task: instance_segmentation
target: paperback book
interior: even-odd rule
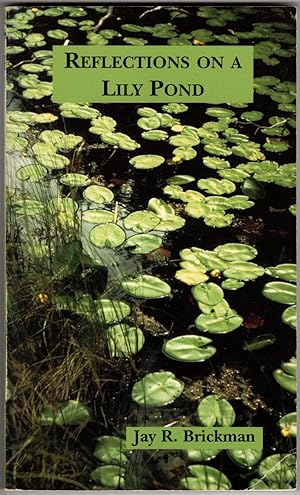
[[[6,488],[12,490],[196,490],[201,491],[290,490],[296,488],[296,239],[296,7],[289,5],[178,3],[136,4],[21,3],[6,5],[6,162],[7,376],[6,413]]]

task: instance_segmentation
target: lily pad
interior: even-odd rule
[[[207,465],[196,464],[188,466],[188,475],[180,481],[180,489],[197,490],[205,491],[212,490],[231,490],[231,483],[227,477],[222,472],[217,469]]]
[[[169,144],[173,146],[180,147],[192,147],[197,145],[200,143],[200,139],[198,137],[185,134],[179,134],[175,136],[171,136],[169,139]]]
[[[288,363],[282,363],[281,368],[273,371],[273,376],[277,383],[284,389],[291,393],[296,394],[297,390],[296,371],[296,361],[293,357]]]
[[[216,348],[209,344],[213,341],[209,338],[192,335],[181,335],[170,340],[166,341],[162,348],[162,352],[170,358],[178,361],[187,362],[202,362],[212,357],[216,352]]]
[[[211,194],[221,195],[224,194],[229,194],[235,191],[236,187],[234,183],[228,180],[224,179],[221,179],[210,178],[206,179],[202,179],[198,180],[197,185],[198,188],[207,192]]]
[[[157,167],[161,165],[165,161],[164,157],[163,157],[159,155],[154,155],[148,154],[150,155],[138,155],[132,158],[129,162],[132,165],[137,169],[152,169]]]
[[[150,234],[144,233],[146,234],[139,234],[129,237],[124,244],[123,247],[127,249],[132,253],[137,254],[146,254],[151,252],[157,249],[161,246],[163,241],[161,237],[154,234]]]
[[[282,321],[288,325],[292,328],[296,329],[297,327],[297,309],[296,305],[294,305],[287,308],[286,308],[282,314]]]
[[[38,182],[45,177],[48,173],[47,169],[41,165],[37,164],[33,164],[31,165],[27,165],[17,170],[16,175],[18,179],[23,181]]]
[[[281,282],[268,282],[264,287],[262,292],[265,297],[273,301],[278,302],[282,304],[292,305],[296,304],[296,286],[290,283],[285,282]]]
[[[171,185],[181,185],[190,183],[196,180],[195,177],[194,177],[190,175],[174,175],[166,180],[167,183]]]
[[[139,352],[142,348],[144,344],[145,338],[141,329],[124,324],[120,324],[109,327],[107,331],[107,339],[109,351],[111,357],[126,357]]]
[[[166,297],[171,294],[171,287],[165,282],[157,277],[149,275],[139,275],[136,277],[132,276],[124,279],[121,283],[122,289],[129,294],[134,297],[148,299],[154,299]]]
[[[148,374],[142,379],[134,384],[132,391],[132,399],[140,405],[147,407],[161,407],[172,403],[182,394],[184,387],[184,383],[176,378],[176,376],[171,372],[165,371],[163,372],[156,372]]]
[[[100,204],[113,201],[114,195],[112,191],[106,187],[97,185],[91,185],[86,188],[83,193],[84,198],[88,201],[93,203]]]
[[[245,261],[237,261],[229,263],[228,268],[224,272],[224,276],[228,278],[245,281],[253,280],[260,276],[264,275],[264,269],[258,265],[254,263]]]
[[[136,211],[128,215],[123,221],[124,227],[128,230],[132,230],[138,233],[144,233],[148,232],[156,227],[160,223],[160,218],[154,213],[150,211],[146,210],[142,210],[140,211]]]
[[[260,460],[262,456],[263,452],[262,450],[254,449],[249,449],[241,450],[237,449],[233,449],[231,450],[227,450],[227,453],[230,459],[236,463],[238,465],[244,467],[251,467],[257,464]]]
[[[94,452],[94,456],[104,464],[115,464],[119,466],[124,465],[129,461],[124,451],[126,446],[125,445],[125,441],[119,437],[106,435],[97,438],[97,442],[96,447]]]
[[[214,395],[209,395],[203,399],[201,401],[197,409],[198,416],[200,421],[200,424],[207,427],[214,426],[219,426],[226,427],[231,426],[234,424],[236,417],[234,409],[229,402],[225,399],[213,394]]]
[[[283,263],[285,264],[280,264],[274,267],[269,267],[265,269],[265,273],[275,278],[278,278],[285,281],[290,282],[296,282],[297,280],[297,266],[296,264],[288,263]]]
[[[271,345],[276,341],[276,337],[272,334],[262,334],[250,340],[245,342],[243,348],[246,350],[251,352],[256,351],[262,349]]]
[[[295,455],[289,454],[274,454],[267,457],[260,462],[258,469],[259,478],[263,478],[264,481],[268,483],[276,483],[276,488],[284,489],[287,485],[295,479],[296,473],[296,459]]]
[[[62,175],[60,179],[61,183],[70,187],[83,187],[88,185],[91,181],[87,175],[76,173],[67,173],[69,174]]]
[[[138,127],[143,128],[141,129],[147,130],[158,129],[160,126],[160,119],[155,116],[151,116],[153,117],[141,117],[137,122]]]
[[[125,480],[125,475],[126,471],[123,467],[115,465],[108,465],[110,464],[98,467],[92,471],[90,476],[94,482],[102,487],[109,489],[120,489],[124,488]]]
[[[82,213],[82,221],[85,221],[89,223],[98,224],[110,223],[113,222],[114,218],[114,214],[110,211],[102,209],[91,209],[89,210],[84,210]]]
[[[256,249],[252,246],[239,243],[227,243],[216,247],[214,250],[220,258],[229,261],[233,260],[240,261],[248,261],[256,257],[258,253]]]
[[[101,320],[104,320],[106,324],[110,324],[122,321],[130,314],[131,310],[130,306],[126,303],[118,300],[108,299],[98,299],[94,301],[94,308]]]
[[[106,223],[108,224],[99,225],[93,228],[90,233],[90,241],[97,247],[103,248],[105,247],[110,248],[114,248],[120,246],[125,241],[126,237],[125,233],[123,229],[117,225],[113,223]]]
[[[282,430],[282,434],[285,436],[297,437],[297,414],[296,412],[292,412],[283,416],[279,421],[279,425]]]
[[[201,314],[196,318],[195,323],[196,328],[204,332],[207,332],[215,334],[223,334],[231,332],[240,327],[244,319],[234,311],[230,309],[225,316],[219,317],[221,316]]]
[[[212,282],[206,283],[204,282],[197,285],[192,288],[192,294],[195,300],[207,305],[211,306],[215,306],[217,304],[223,299],[224,295],[222,288],[216,284]]]
[[[144,139],[152,141],[164,141],[168,139],[168,134],[166,131],[155,129],[157,130],[152,130],[146,131],[141,134]]]

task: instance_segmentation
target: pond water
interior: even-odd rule
[[[7,426],[7,487],[22,489],[231,489],[287,489],[295,487],[295,251],[295,11],[291,7],[201,6],[110,7],[44,6],[7,7],[7,183],[8,377]],[[193,45],[200,50],[202,45],[255,45],[254,103],[142,105],[138,104],[55,104],[51,101],[52,45],[67,43],[80,45]],[[126,450],[123,443],[127,426],[263,426],[264,450],[231,451],[183,450]]]

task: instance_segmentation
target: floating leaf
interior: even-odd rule
[[[297,309],[296,305],[294,305],[287,308],[286,308],[282,314],[282,321],[288,325],[292,328],[296,329],[297,327]]]
[[[125,470],[123,467],[114,465],[104,465],[99,467],[98,467],[92,471],[90,476],[96,484],[102,487],[110,489],[120,489],[124,488],[125,480]]]
[[[176,157],[180,158],[183,160],[191,160],[197,156],[197,152],[194,148],[187,146],[179,146],[181,147],[176,147],[172,152],[175,158]]]
[[[137,169],[152,169],[157,167],[161,165],[165,160],[162,156],[158,155],[154,155],[148,154],[150,155],[138,155],[132,158],[129,162],[132,165]]]
[[[114,248],[120,246],[125,241],[126,237],[125,233],[123,229],[117,225],[113,223],[106,223],[108,224],[99,225],[93,228],[90,233],[90,241],[96,246],[102,248],[106,247],[109,248]]]
[[[238,261],[248,261],[256,257],[258,253],[254,247],[247,245],[239,243],[228,243],[216,247],[214,250],[219,257],[227,261],[234,259]]]
[[[136,211],[130,214],[124,219],[123,218],[123,223],[124,227],[128,230],[132,230],[138,233],[144,233],[148,232],[156,227],[160,223],[160,218],[154,213],[150,211],[146,210],[142,210],[140,211]]]
[[[193,265],[193,269],[189,269],[183,268],[179,270],[176,271],[175,278],[188,285],[192,286],[205,282],[209,279],[209,276],[207,275],[202,271],[197,269],[197,265]]]
[[[245,284],[245,282],[229,278],[221,282],[221,287],[226,290],[236,290],[243,287]]]
[[[163,353],[167,355],[170,358],[178,361],[187,362],[201,362],[206,360],[213,356],[216,352],[216,348],[209,344],[213,341],[209,338],[192,335],[181,335],[165,342],[162,349]]]
[[[183,133],[175,136],[171,136],[169,139],[169,144],[173,146],[180,147],[190,147],[198,145],[200,143],[200,139],[198,137],[190,135],[184,134]]]
[[[235,114],[235,112],[229,109],[218,107],[209,107],[205,112],[206,115],[213,117],[219,118],[224,118],[228,117],[230,118],[234,116]]]
[[[113,222],[114,218],[114,214],[110,211],[101,209],[97,210],[95,209],[91,209],[89,210],[84,210],[82,213],[82,220],[87,222],[89,223],[98,224],[109,223]]]
[[[89,408],[84,404],[79,401],[75,400],[69,400],[61,407],[59,412],[55,418],[55,424],[60,426],[69,425],[79,425],[84,424],[91,420],[91,414]]]
[[[132,253],[137,254],[146,254],[151,252],[157,249],[161,246],[163,241],[161,237],[153,234],[138,234],[128,238],[124,244],[123,247],[127,249]]]
[[[138,119],[137,123],[138,127],[139,127],[145,130],[158,129],[160,126],[160,119],[155,116],[151,116],[153,117],[143,117],[139,119]]]
[[[207,305],[211,306],[215,306],[217,304],[223,299],[224,295],[222,288],[216,284],[212,282],[205,283],[205,282],[197,285],[192,288],[192,294],[195,300]]]
[[[163,231],[163,232],[168,231],[173,231],[182,228],[185,224],[185,219],[184,219],[179,216],[172,214],[168,214],[170,215],[165,215],[156,228],[156,230]]]
[[[273,376],[277,383],[284,389],[292,393],[296,394],[297,390],[296,371],[296,361],[293,357],[289,362],[281,364],[281,369],[277,369],[273,371]]]
[[[203,399],[202,399],[197,409],[198,417],[201,425],[209,427],[212,426],[231,426],[234,424],[236,416],[233,408],[229,402],[223,398],[221,398],[217,395],[209,395]]]
[[[190,183],[194,181],[195,181],[195,177],[188,175],[174,175],[166,180],[167,183],[173,185],[181,185]]]
[[[239,280],[245,280],[243,281],[253,280],[260,276],[264,275],[264,269],[256,264],[251,262],[241,261],[237,261],[229,263],[228,268],[224,272],[224,276],[228,278]]]
[[[210,466],[198,464],[188,466],[188,475],[180,481],[180,489],[197,490],[205,491],[212,490],[231,490],[231,483],[227,477],[220,471]]]
[[[265,273],[275,278],[279,278],[282,280],[290,282],[296,282],[297,280],[297,266],[296,264],[288,263],[283,263],[285,264],[280,264],[274,267],[269,267],[265,269]]]
[[[264,287],[262,292],[265,297],[273,301],[278,302],[282,304],[292,305],[296,304],[296,286],[290,283],[284,282],[268,282]]]
[[[16,175],[18,179],[23,181],[38,182],[45,177],[48,173],[47,169],[41,165],[35,164],[36,165],[32,164],[33,165],[27,165],[17,170]]]
[[[133,276],[126,278],[121,282],[121,286],[123,290],[132,296],[139,298],[152,299],[167,297],[171,294],[171,288],[168,284],[157,277],[149,275],[139,275],[133,278]]]
[[[263,113],[259,111],[251,111],[247,112],[243,112],[240,117],[244,120],[252,122],[255,122],[261,120],[263,117]]]
[[[211,315],[201,314],[196,318],[195,323],[196,328],[204,332],[207,332],[215,334],[219,334],[228,333],[240,327],[243,321],[242,317],[238,316],[235,311],[229,310],[227,314],[222,317]]]
[[[128,459],[124,452],[125,448],[125,441],[119,437],[106,435],[97,438],[97,442],[96,447],[94,452],[94,456],[104,464],[115,464],[119,466],[124,465],[128,462]]]
[[[269,346],[273,344],[276,340],[276,337],[272,334],[263,334],[251,340],[247,341],[246,341],[243,347],[246,350],[252,352],[252,351],[256,351]]]
[[[233,449],[231,450],[227,450],[227,453],[230,459],[236,463],[238,465],[244,467],[251,467],[258,463],[260,460],[262,456],[263,452],[262,450],[254,449],[249,449],[241,450],[237,449]]]
[[[281,429],[285,432],[284,436],[288,436],[295,437],[297,436],[297,414],[296,412],[292,412],[285,415],[279,420],[279,425]]]
[[[219,170],[223,169],[230,168],[230,163],[224,159],[223,158],[206,156],[206,157],[203,158],[203,164],[207,167],[213,169]]]
[[[197,181],[197,186],[198,188],[207,192],[211,194],[221,195],[224,194],[229,194],[235,191],[236,187],[234,183],[228,180],[224,179],[206,178],[208,179],[201,179]]]
[[[107,339],[109,351],[111,357],[124,357],[129,356],[135,354],[141,350],[144,344],[145,339],[143,333],[140,329],[135,327],[131,327],[125,324],[120,324],[109,327],[107,331]]]
[[[91,181],[87,175],[76,173],[67,173],[69,174],[62,175],[60,178],[60,182],[65,185],[72,187],[83,187],[88,185]]]
[[[54,30],[49,30],[47,33],[47,35],[51,38],[60,40],[64,40],[68,38],[68,34],[66,31],[58,29]]]
[[[295,479],[296,473],[296,459],[295,455],[289,454],[274,454],[262,460],[259,465],[258,470],[259,477],[265,479],[263,480],[268,483],[273,483],[276,485],[273,487],[284,489]]]
[[[122,321],[130,314],[131,310],[129,305],[121,301],[110,299],[98,299],[94,301],[94,308],[101,320],[104,320],[106,324],[110,324]]]
[[[98,204],[102,204],[106,202],[110,202],[113,200],[114,196],[112,191],[106,187],[97,185],[91,185],[86,188],[83,193],[84,198],[88,201],[91,202]]]
[[[168,113],[173,113],[175,114],[182,113],[188,110],[188,106],[182,103],[170,103],[166,105],[164,105],[162,106],[162,110]]]
[[[154,141],[164,141],[168,139],[168,134],[166,131],[160,130],[151,130],[142,133],[142,137],[147,140]]]
[[[142,379],[134,384],[132,391],[132,399],[140,405],[147,407],[159,407],[173,403],[182,393],[184,388],[184,383],[177,379],[173,373],[168,371],[156,372],[148,374]]]

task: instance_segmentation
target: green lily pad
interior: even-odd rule
[[[152,130],[146,131],[141,134],[144,139],[152,141],[166,141],[168,138],[168,134],[166,131],[155,129],[157,130]]]
[[[226,290],[237,290],[245,285],[245,282],[242,281],[229,278],[221,282],[221,287]]]
[[[18,179],[23,181],[38,182],[45,177],[48,173],[47,169],[41,165],[37,164],[33,164],[31,165],[27,165],[17,170],[16,175]]]
[[[109,351],[111,357],[125,357],[134,354],[138,353],[142,348],[144,344],[145,338],[141,329],[124,324],[120,324],[109,327],[107,331],[107,339]]]
[[[171,214],[167,215],[164,215],[164,216],[156,228],[156,230],[167,232],[177,230],[181,228],[185,225],[185,219],[177,215]]]
[[[244,467],[251,467],[257,464],[260,460],[262,456],[263,452],[262,450],[254,449],[249,449],[241,450],[237,449],[233,449],[231,450],[227,450],[227,453],[230,459],[236,463],[238,465]]]
[[[268,282],[264,287],[262,292],[265,297],[273,301],[278,302],[282,304],[292,305],[296,304],[296,286],[290,283],[284,282]]]
[[[161,165],[165,161],[164,157],[163,157],[159,155],[153,155],[150,154],[146,155],[138,155],[132,158],[129,162],[132,165],[137,169],[152,169],[157,167]]]
[[[259,465],[258,470],[259,477],[269,484],[270,483],[275,483],[275,487],[283,489],[291,482],[295,481],[296,471],[296,459],[295,455],[289,454],[274,454],[262,460]]]
[[[296,371],[296,361],[291,359],[289,363],[282,363],[282,369],[277,369],[273,371],[273,376],[277,383],[284,389],[291,393],[296,394],[297,390]]]
[[[276,341],[276,337],[272,334],[263,334],[250,340],[245,342],[243,348],[248,351],[253,352],[251,351],[256,351],[262,349],[271,345]]]
[[[168,113],[172,113],[177,114],[185,112],[188,110],[188,106],[182,103],[170,103],[166,105],[164,105],[162,106],[162,110]]]
[[[165,282],[157,277],[149,275],[139,275],[135,277],[133,276],[126,278],[121,282],[121,286],[123,290],[129,294],[134,297],[148,299],[154,299],[166,297],[171,294],[171,287]]]
[[[216,351],[216,348],[209,344],[213,341],[209,338],[192,335],[181,335],[170,340],[166,341],[162,348],[162,352],[170,358],[178,361],[187,362],[202,362],[208,359],[214,355]]]
[[[253,280],[260,276],[264,275],[264,269],[258,265],[254,263],[245,261],[237,261],[229,263],[228,268],[224,272],[224,276],[228,278],[245,281]]]
[[[130,306],[122,301],[110,299],[98,299],[94,301],[94,307],[97,313],[101,320],[104,320],[106,324],[110,324],[122,321],[130,314],[131,310]]]
[[[66,31],[58,29],[54,30],[49,30],[47,33],[48,37],[55,39],[62,40],[64,40],[68,38],[68,34]]]
[[[160,126],[160,119],[155,116],[151,116],[153,117],[141,117],[137,122],[138,127],[143,128],[141,129],[147,130],[158,129]]]
[[[204,159],[202,160],[204,165],[209,168],[218,170],[230,168],[230,163],[224,159],[223,158],[207,156],[202,158]]]
[[[263,113],[259,111],[250,111],[248,112],[243,112],[240,117],[241,117],[241,119],[252,122],[255,122],[261,120],[263,117]]]
[[[222,449],[203,449],[195,450],[189,449],[185,451],[188,459],[193,462],[210,461],[210,460],[215,458],[221,451],[222,453]]]
[[[220,169],[222,170],[218,170],[218,175],[227,180],[239,183],[244,182],[245,179],[249,177],[249,174],[243,170],[237,169]]]
[[[210,178],[206,179],[201,179],[197,181],[197,187],[202,190],[206,191],[208,193],[217,195],[228,194],[229,194],[235,191],[236,187],[234,183],[228,180],[224,179],[221,179]]]
[[[184,249],[180,251],[180,255],[183,260],[195,262],[196,263],[205,266],[207,270],[217,270],[224,271],[228,267],[228,263],[218,257],[218,256],[215,252],[194,247],[190,249]]]
[[[297,414],[296,412],[292,412],[285,415],[279,420],[279,424],[280,428],[286,430],[287,435],[286,436],[296,437],[297,435]]]
[[[249,200],[248,196],[240,195],[236,195],[227,199],[227,207],[240,210],[244,210],[250,208],[254,206],[254,202]]]
[[[106,187],[97,185],[91,185],[86,188],[83,193],[84,198],[88,201],[93,203],[100,204],[113,201],[114,195],[112,191]]]
[[[263,145],[263,146],[267,151],[274,152],[283,152],[288,150],[289,149],[289,145],[288,142],[284,142],[272,141],[273,142],[268,142]]]
[[[150,234],[144,233],[146,234],[137,234],[128,238],[124,244],[123,247],[127,249],[132,253],[137,254],[146,254],[151,252],[157,249],[161,246],[163,241],[161,237],[154,234]]]
[[[43,72],[45,69],[46,68],[38,64],[30,63],[25,63],[26,64],[22,64],[21,68],[26,72],[35,73],[35,74],[38,73]]]
[[[203,282],[206,282],[209,278],[209,276],[205,274],[202,270],[197,269],[197,265],[193,265],[192,269],[183,268],[179,270],[176,271],[175,278],[188,285],[192,286],[197,285]]]
[[[235,311],[229,310],[225,316],[220,317],[215,315],[211,315],[201,314],[196,318],[195,323],[196,328],[204,332],[207,332],[215,334],[219,334],[228,333],[240,327],[244,319],[238,315]]]
[[[77,103],[65,102],[58,106],[62,116],[68,118],[90,119],[94,119],[98,117],[100,113],[99,111],[86,105]]]
[[[248,261],[256,257],[258,253],[256,249],[252,246],[239,243],[227,243],[216,247],[214,250],[220,258],[230,262],[233,258],[237,261]]]
[[[149,107],[140,107],[142,108],[138,108],[137,111],[138,115],[142,116],[143,117],[148,117],[159,116],[158,112],[154,109]]]
[[[105,247],[110,248],[114,248],[120,246],[125,241],[126,237],[125,233],[123,229],[117,225],[113,223],[106,223],[108,224],[99,225],[93,228],[90,233],[90,241],[97,247],[103,248]]]
[[[204,149],[206,152],[216,156],[228,156],[232,155],[232,150],[224,143],[226,142],[220,142],[220,141],[216,139],[211,141],[209,144],[205,144]]]
[[[290,326],[292,328],[296,329],[297,327],[297,309],[296,305],[292,305],[294,306],[290,306],[284,310],[281,317],[283,322]]]
[[[91,413],[88,407],[84,404],[76,400],[69,400],[61,407],[59,412],[55,418],[55,423],[60,426],[69,425],[79,425],[87,423],[91,420]]]
[[[165,202],[164,200],[156,198],[151,198],[148,202],[148,210],[149,210],[157,215],[162,220],[169,217],[170,215],[175,216],[175,212],[171,205]]]
[[[97,135],[102,135],[103,133],[112,132],[114,131],[117,124],[117,123],[113,118],[106,116],[101,116],[94,119],[91,120],[92,127],[88,128],[90,132]]]
[[[230,490],[232,485],[228,478],[222,472],[217,469],[207,465],[199,465],[196,464],[188,466],[188,475],[180,481],[180,485],[179,485],[181,489],[196,490],[206,491],[211,490]]]
[[[295,216],[296,216],[297,210],[297,206],[296,204],[292,204],[291,206],[290,204],[289,211]]]
[[[181,133],[175,136],[171,136],[169,139],[169,144],[173,146],[180,147],[192,147],[197,145],[200,143],[200,139],[198,137]]]
[[[160,221],[160,218],[154,213],[150,211],[146,210],[142,210],[140,211],[136,211],[128,215],[123,221],[123,224],[126,230],[132,230],[137,233],[145,233],[156,228]]]
[[[182,159],[183,160],[191,160],[197,156],[197,151],[193,148],[189,146],[181,146],[174,149],[173,148],[172,154],[176,157],[178,157]]]
[[[235,114],[235,112],[229,109],[224,108],[220,107],[209,107],[205,112],[205,114],[211,117],[222,118],[230,117],[228,118],[230,118],[234,116]]]
[[[110,464],[98,467],[92,471],[90,475],[92,479],[96,484],[108,489],[120,489],[124,488],[125,480],[125,475],[126,471],[123,467],[115,465],[108,465]]]
[[[223,289],[216,284],[212,282],[205,283],[205,282],[197,285],[192,288],[192,294],[195,300],[202,303],[210,306],[214,306],[220,302],[224,296]]]
[[[242,157],[252,161],[264,160],[266,158],[260,150],[260,145],[257,143],[251,141],[247,141],[249,142],[242,143],[237,146],[234,146],[231,148],[234,155]]]
[[[167,183],[171,185],[181,185],[190,183],[194,181],[195,181],[195,177],[194,177],[190,175],[174,175],[166,180]]]
[[[44,213],[45,209],[45,204],[40,201],[32,199],[20,199],[22,200],[14,201],[13,206],[15,209],[17,215],[40,215]]]
[[[102,209],[92,209],[88,210],[84,210],[82,213],[82,221],[85,221],[89,223],[98,224],[102,224],[109,223],[113,222],[114,218],[114,214],[110,211]]]
[[[296,264],[288,263],[283,263],[285,264],[280,264],[274,267],[269,267],[265,269],[265,273],[275,278],[278,278],[285,281],[292,282],[296,282],[297,280],[297,266]]]
[[[92,182],[91,181],[87,175],[76,173],[70,173],[63,175],[59,178],[61,183],[70,187],[83,187],[88,185]]]
[[[132,390],[132,399],[140,405],[147,407],[161,407],[172,403],[182,394],[184,387],[184,383],[176,378],[176,376],[171,372],[165,371],[163,372],[156,372],[147,374],[144,378],[135,383]]]
[[[218,396],[213,394],[214,395],[209,395],[202,400],[198,406],[197,411],[198,416],[201,425],[209,427],[212,426],[231,426],[234,424],[236,417],[234,409],[228,401]]]
[[[106,435],[97,438],[97,442],[96,447],[94,452],[94,456],[104,464],[115,464],[119,466],[124,465],[128,462],[128,459],[124,452],[125,448],[125,441],[119,437]]]

